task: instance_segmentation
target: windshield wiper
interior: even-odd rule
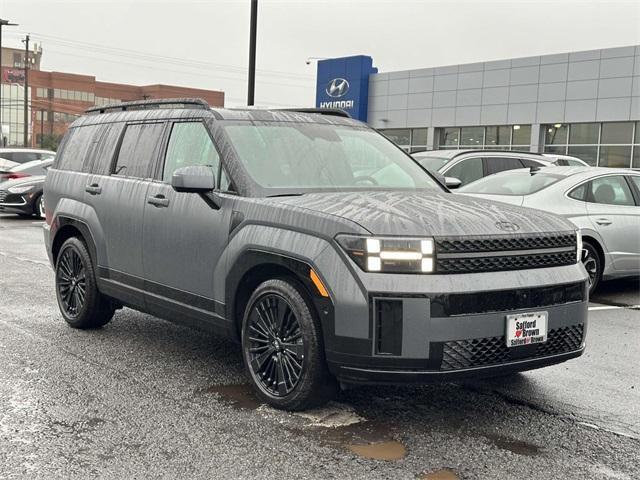
[[[281,194],[277,194],[267,195],[267,198],[277,197],[296,196],[301,196],[305,194],[303,193],[279,193]]]

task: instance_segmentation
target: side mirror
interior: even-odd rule
[[[176,169],[172,176],[171,185],[174,190],[178,192],[183,192],[206,193],[215,190],[215,178],[211,167],[207,166],[189,166]]]
[[[460,187],[462,183],[460,179],[452,177],[445,177],[445,184],[447,188],[452,189],[456,189]]]

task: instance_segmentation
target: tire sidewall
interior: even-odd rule
[[[585,249],[589,252],[589,256],[595,260],[596,266],[596,274],[595,278],[589,288],[589,294],[590,296],[594,293],[598,286],[601,280],[602,276],[602,261],[600,257],[596,248],[592,244],[588,242],[584,242],[583,247]]]
[[[40,194],[35,200],[34,204],[35,206],[34,210],[35,214],[38,218],[43,219],[45,218],[45,214],[43,202],[43,194]]]
[[[60,312],[67,323],[74,328],[78,328],[82,327],[86,320],[95,301],[96,293],[96,284],[90,257],[84,243],[76,237],[72,237],[64,242],[57,256],[55,274],[55,285],[56,295]],[[85,300],[77,315],[69,315],[66,311],[60,293],[58,283],[58,273],[60,266],[60,261],[65,251],[72,250],[77,253],[82,262],[85,269],[86,287]]]

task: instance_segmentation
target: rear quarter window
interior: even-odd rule
[[[56,160],[55,168],[63,170],[81,171],[87,173],[92,173],[108,175],[111,164],[118,142],[119,137],[124,125],[122,122],[78,127],[70,129],[60,147]]]

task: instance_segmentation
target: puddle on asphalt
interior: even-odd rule
[[[231,384],[229,385],[215,385],[205,389],[206,393],[216,393],[224,401],[236,408],[254,410],[262,404],[254,394],[252,387],[248,384]]]
[[[425,473],[418,477],[421,480],[458,480],[461,478],[452,470],[447,468],[439,470]]]
[[[540,447],[530,443],[510,438],[495,434],[486,434],[484,435],[492,444],[501,449],[510,451],[516,454],[526,456],[534,456],[540,454]]]
[[[407,454],[406,447],[394,438],[394,430],[388,425],[376,420],[367,420],[357,417],[359,421],[340,426],[316,426],[311,430],[304,431],[305,433],[334,448],[347,450],[361,457],[373,460],[390,461],[402,460]],[[347,419],[352,418],[347,415]]]

